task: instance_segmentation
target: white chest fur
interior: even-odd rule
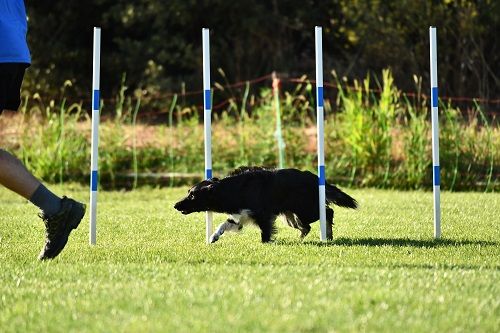
[[[254,222],[253,218],[251,216],[251,210],[246,209],[242,209],[239,214],[233,214],[229,216],[228,220],[232,220],[237,224],[245,225],[246,224]]]

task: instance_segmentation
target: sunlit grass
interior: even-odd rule
[[[43,226],[32,206],[6,190],[0,191],[0,327],[2,332],[103,331],[213,332],[390,331],[432,332],[455,331],[492,332],[499,328],[499,298],[500,239],[499,228],[500,194],[458,193],[443,192],[442,196],[443,240],[432,240],[432,194],[428,192],[402,192],[378,190],[345,190],[360,202],[361,210],[336,209],[333,243],[319,243],[317,223],[305,241],[300,242],[297,231],[280,224],[275,243],[261,245],[257,229],[249,228],[238,234],[224,235],[218,243],[208,246],[204,242],[204,214],[184,216],[172,209],[174,202],[184,194],[186,189],[142,189],[132,192],[99,192],[97,246],[88,246],[88,215],[61,255],[52,262],[38,262],[35,258],[43,244]],[[88,200],[87,189],[75,184],[64,187],[65,193],[84,201]],[[222,221],[223,215],[216,215],[216,221]]]

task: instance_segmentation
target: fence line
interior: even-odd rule
[[[490,99],[477,97],[455,96],[441,96],[440,99],[458,102],[475,102],[487,104],[500,104],[500,99]],[[267,80],[272,81],[272,73],[252,79],[240,81],[230,84],[222,86],[224,89],[241,87],[247,84],[253,84],[262,82]],[[161,99],[175,96],[176,95],[180,97],[184,96],[201,95],[203,94],[203,90],[197,90],[195,91],[159,94],[149,98],[156,99]],[[304,78],[278,78],[282,81],[293,83],[305,83],[316,84],[315,80]],[[429,100],[430,96],[424,93],[408,92],[401,91],[402,94],[412,97],[416,97],[420,96]],[[349,91],[365,91],[366,89],[362,87],[357,87],[349,85],[345,85],[343,88]],[[338,90],[340,89],[337,83],[325,81],[324,86]],[[369,88],[368,91],[375,93],[381,93],[383,89],[377,88]],[[217,91],[222,89],[214,87]]]
[[[475,102],[487,104],[500,104],[500,99],[490,99],[477,97],[457,96],[440,96],[440,99],[455,102]],[[240,81],[225,85],[220,86],[225,89],[244,87],[247,84],[253,84],[272,80],[272,73],[252,79]],[[203,89],[198,90],[179,92],[170,92],[158,94],[147,98],[154,100],[159,100],[168,98],[176,95],[179,97],[198,95],[203,95]],[[366,91],[365,87],[356,87],[351,85],[347,85],[339,87],[338,83],[325,81],[324,83],[324,87],[332,88],[338,90],[342,88],[348,91]],[[315,80],[304,78],[279,78],[281,82],[315,84]],[[409,92],[401,91],[401,94],[412,97],[417,97],[419,96],[426,99],[430,99],[430,96],[424,93]],[[369,88],[368,91],[374,93],[381,93],[383,89],[377,88]],[[223,90],[216,86],[212,89],[219,90]],[[113,101],[114,99],[108,97],[107,101]]]
[[[225,89],[238,88],[242,87],[248,84],[250,85],[260,83],[266,81],[272,81],[272,73],[251,79],[239,81],[224,85],[215,85],[212,89],[216,91],[224,91]],[[440,96],[440,100],[445,101],[456,102],[479,103],[493,105],[500,105],[500,99],[490,99],[477,97],[457,96],[445,96]],[[195,96],[203,96],[204,89],[190,91],[158,93],[152,96],[145,96],[144,99],[156,101],[173,98],[176,94],[178,97]],[[368,90],[363,87],[357,87],[350,85],[340,85],[335,82],[329,82],[327,81],[323,82],[324,88],[330,88],[336,90],[343,89],[347,91],[367,91],[371,93],[380,94],[383,90],[379,88],[369,88]],[[279,82],[284,82],[298,84],[308,84],[315,85],[317,81],[303,77],[290,78],[281,77]],[[410,97],[418,97],[429,100],[430,96],[424,93],[408,92],[399,90],[401,94]],[[232,97],[219,102],[212,107],[213,110],[219,110],[238,98]],[[141,112],[140,116],[153,115],[159,115],[167,112],[154,111],[156,112]],[[115,103],[118,98],[100,98],[104,104],[109,103]],[[92,101],[87,97],[79,98],[80,103]],[[498,110],[487,113],[498,113]],[[202,108],[201,104],[197,107]]]
[[[458,102],[476,102],[488,104],[500,104],[500,99],[490,99],[475,97],[453,96],[440,96],[440,100],[446,100]],[[413,97],[417,97],[419,96],[429,100],[430,96],[426,94],[422,93],[419,94],[415,92],[407,92],[401,91],[402,94],[408,96]],[[287,79],[288,82],[297,83],[308,83],[315,84],[315,81],[313,80],[298,78]],[[357,91],[366,91],[365,87],[358,87],[346,85],[345,88],[346,90]],[[324,86],[338,90],[340,89],[337,83],[328,82],[324,82]],[[381,93],[383,89],[377,88],[369,88],[368,91],[375,93]]]

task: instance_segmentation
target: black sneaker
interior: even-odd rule
[[[68,240],[69,235],[73,229],[77,228],[85,213],[86,206],[85,205],[67,197],[63,197],[61,201],[61,208],[59,212],[49,217],[42,215],[40,215],[44,222],[46,229],[46,243],[39,256],[39,260],[43,260],[55,258],[64,248]]]

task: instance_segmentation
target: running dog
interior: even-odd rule
[[[222,179],[214,178],[200,182],[190,189],[187,196],[175,204],[174,208],[184,214],[189,214],[195,212],[210,211],[230,214],[227,220],[220,225],[210,238],[211,243],[215,243],[225,231],[239,231],[249,222],[256,224],[261,229],[261,242],[270,242],[276,230],[274,223],[278,215],[283,215],[288,225],[299,230],[303,239],[310,231],[310,224],[319,219],[318,176],[308,171],[302,171],[295,169],[281,169],[277,170],[258,167],[240,167]],[[326,183],[326,204],[327,238],[331,240],[334,211],[327,205],[333,204],[343,207],[356,209],[357,201],[333,185]]]

